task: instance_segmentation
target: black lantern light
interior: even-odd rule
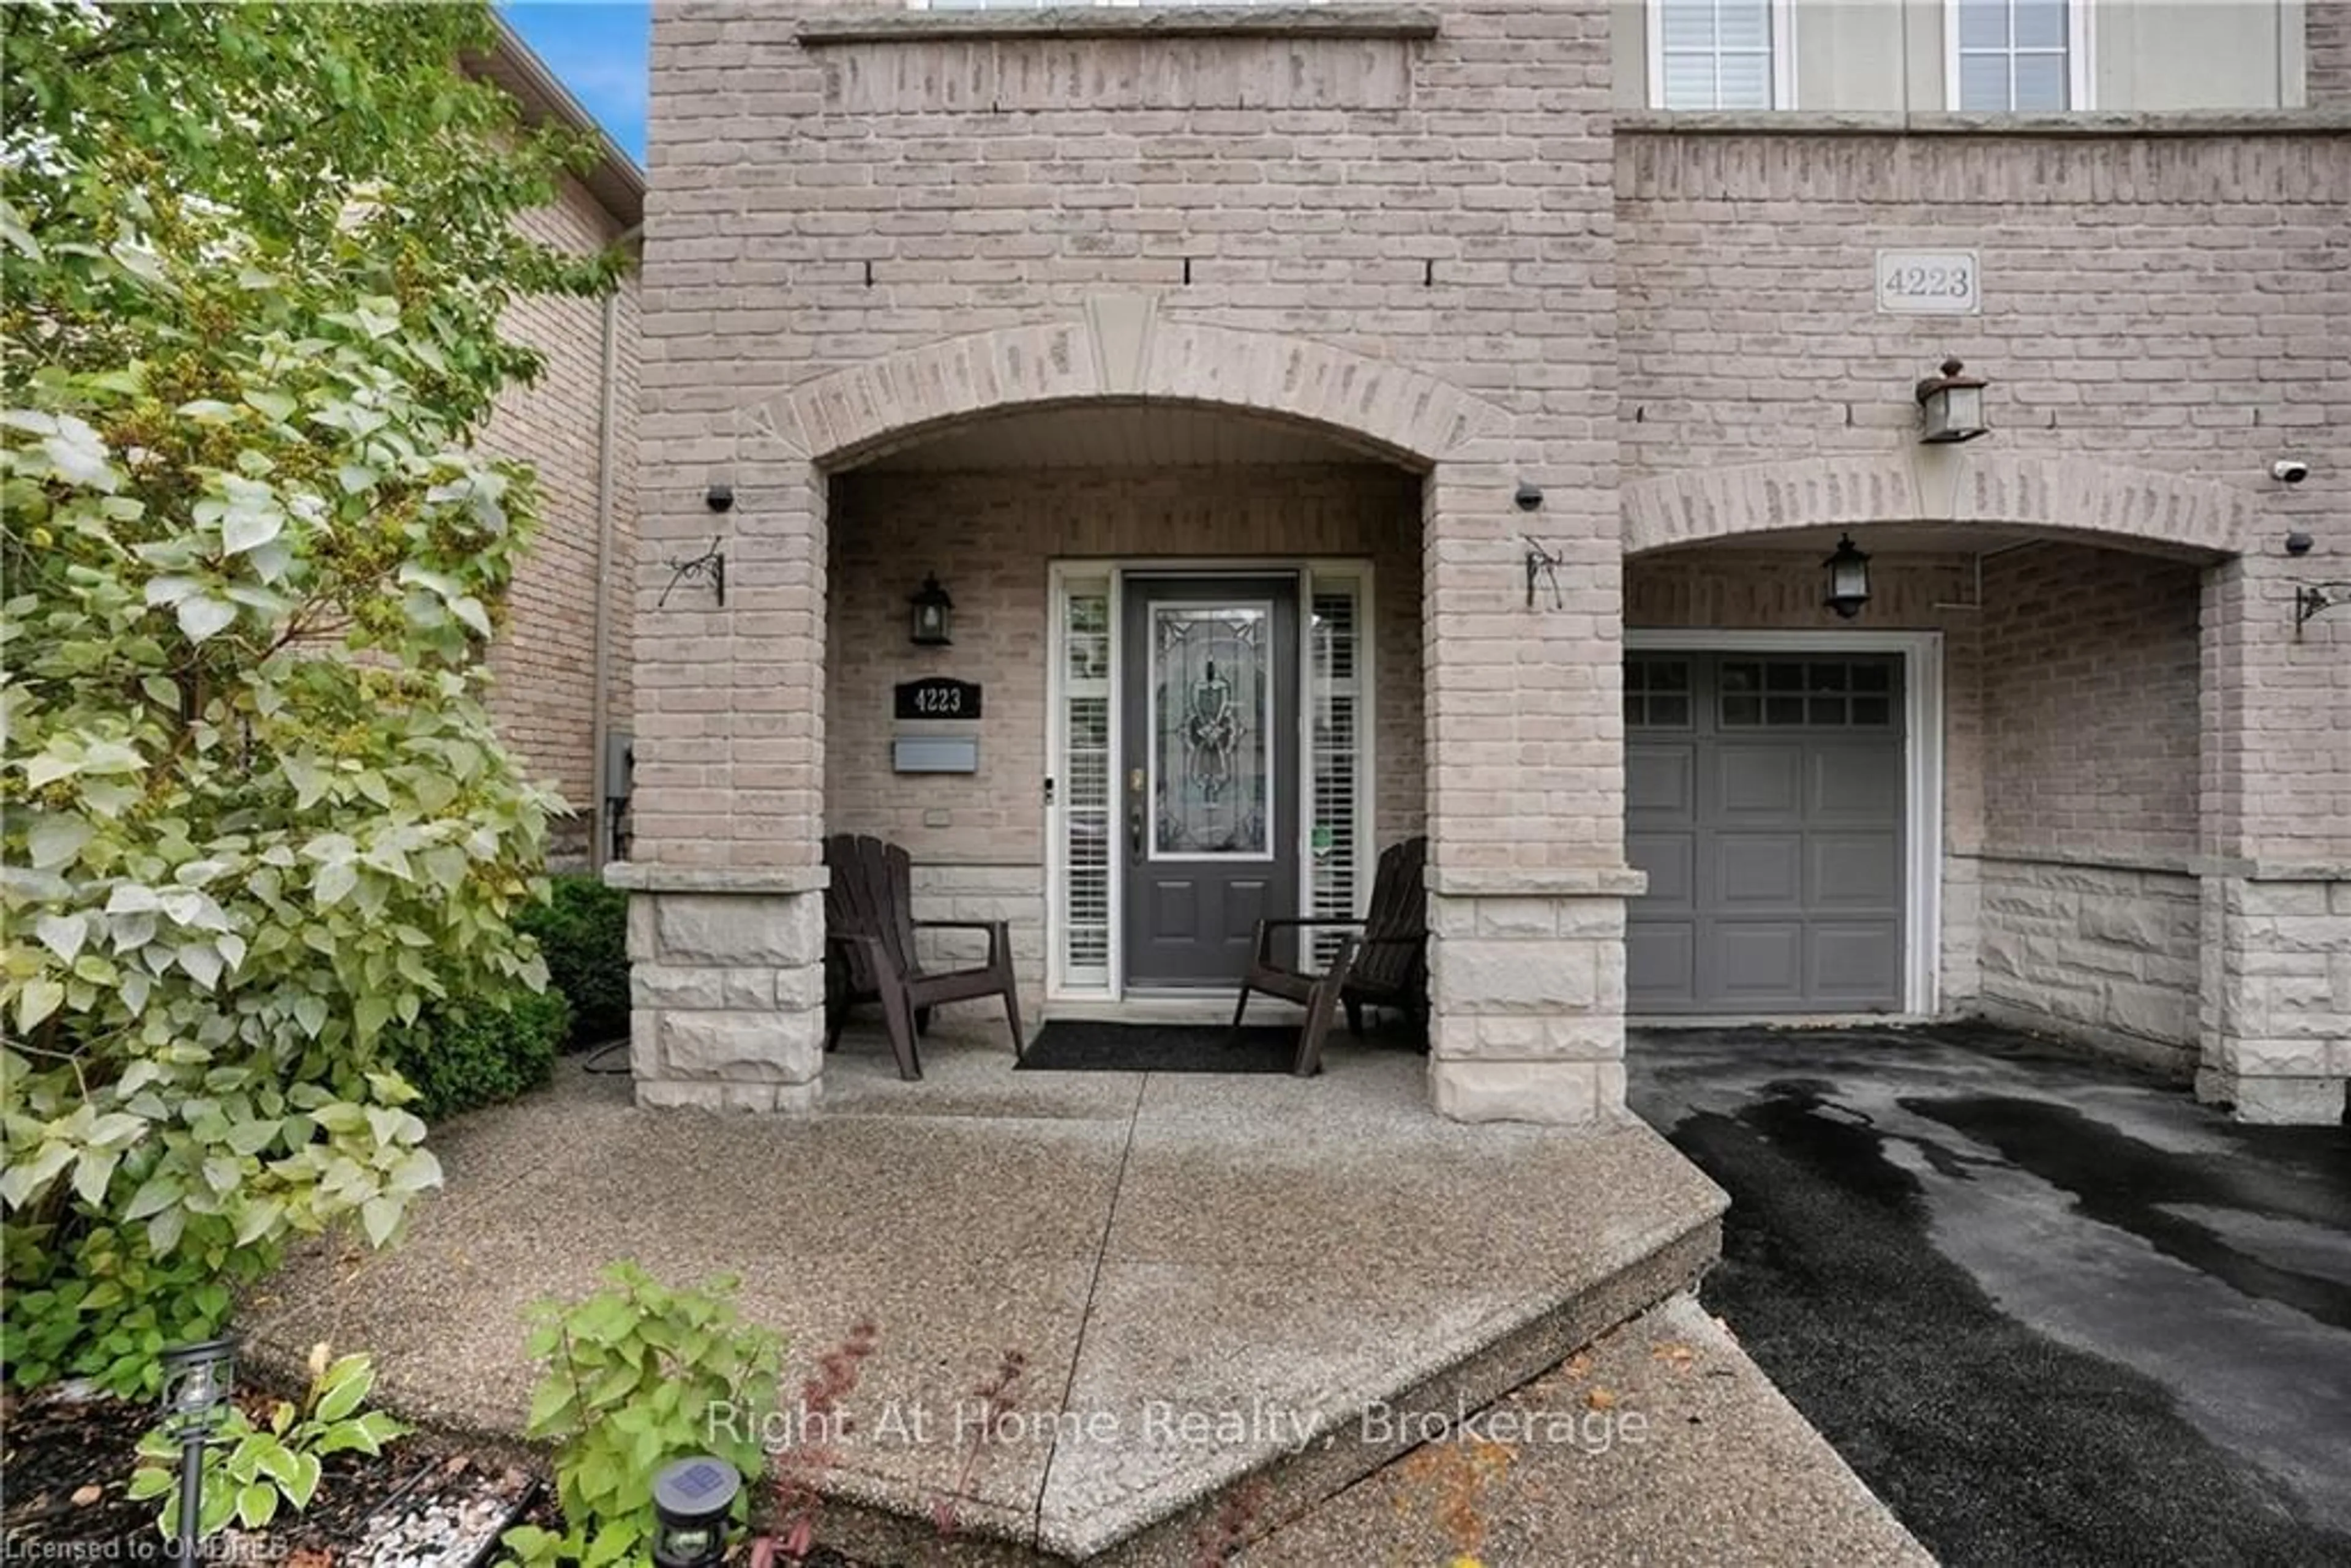
[[[1921,444],[1964,443],[1986,434],[1984,391],[1987,383],[1983,378],[1965,376],[1963,361],[1952,357],[1940,363],[1940,375],[1918,382],[1915,394],[1924,414]]]
[[[1848,535],[1844,535],[1834,551],[1823,562],[1827,576],[1826,606],[1843,619],[1855,618],[1869,598],[1868,556],[1855,546]]]
[[[165,1429],[182,1447],[176,1560],[190,1564],[196,1563],[204,1446],[226,1420],[234,1385],[234,1344],[224,1337],[167,1350],[162,1357],[162,1412]]]
[[[726,1549],[730,1512],[740,1490],[740,1478],[733,1467],[718,1458],[704,1455],[672,1462],[656,1476],[653,1491],[656,1522],[652,1558],[657,1568],[708,1568],[722,1562]]]
[[[911,641],[921,646],[944,646],[951,644],[952,598],[933,573],[926,573],[922,590],[911,597],[912,614]]]

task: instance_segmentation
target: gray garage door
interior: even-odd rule
[[[1898,1010],[1902,998],[1904,820],[1903,712],[1900,658],[1894,655],[1709,653],[1642,651],[1626,656],[1627,857],[1649,875],[1648,892],[1632,905],[1627,938],[1628,1011],[1656,1014]]]

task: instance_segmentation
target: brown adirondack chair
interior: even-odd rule
[[[850,1009],[861,1002],[880,1001],[903,1080],[921,1078],[916,1042],[936,1004],[999,995],[1003,998],[1017,1061],[1024,1044],[1006,921],[918,921],[912,918],[911,859],[903,848],[869,836],[841,834],[826,839],[823,858],[831,873],[826,895],[828,1051],[836,1048]],[[918,957],[916,932],[952,929],[983,930],[988,936],[988,956],[980,967],[936,972],[925,971]]]
[[[1258,923],[1255,952],[1242,986],[1232,1025],[1239,1030],[1251,991],[1263,991],[1301,1004],[1308,1009],[1292,1071],[1306,1077],[1319,1071],[1322,1044],[1335,1010],[1343,1005],[1352,1034],[1362,1035],[1364,1006],[1399,1006],[1425,1028],[1426,1020],[1425,836],[1391,845],[1379,858],[1368,915],[1363,918],[1315,917],[1263,920]],[[1361,927],[1343,939],[1328,967],[1320,972],[1285,967],[1276,961],[1271,949],[1275,934],[1284,928],[1300,930],[1303,953],[1311,930],[1332,927]]]

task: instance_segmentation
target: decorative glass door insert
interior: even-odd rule
[[[1275,804],[1271,765],[1274,685],[1270,664],[1271,604],[1218,605],[1153,604],[1149,643],[1151,713],[1148,794],[1153,804],[1152,858],[1268,858]]]

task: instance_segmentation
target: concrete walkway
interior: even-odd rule
[[[1839,1031],[1738,1030],[1639,1033],[1629,1046],[1633,1105],[1732,1193],[1723,1259],[1700,1292],[1781,1387],[1929,1549],[1952,1565],[2116,1562],[2351,1563],[2351,1128],[2245,1127],[2157,1081],[1985,1025]]]
[[[897,1082],[879,1039],[851,1039],[828,1071],[828,1109],[803,1120],[636,1111],[623,1080],[567,1070],[553,1090],[442,1130],[447,1191],[422,1209],[404,1245],[380,1256],[300,1255],[246,1309],[247,1353],[287,1364],[321,1337],[376,1354],[389,1406],[446,1426],[500,1434],[518,1432],[535,1372],[523,1358],[524,1309],[538,1297],[582,1295],[608,1260],[632,1258],[672,1283],[737,1272],[747,1314],[791,1335],[796,1375],[863,1316],[879,1324],[881,1344],[858,1388],[828,1521],[852,1529],[851,1552],[886,1560],[902,1521],[923,1521],[965,1468],[956,1421],[1011,1347],[1029,1360],[1016,1429],[979,1463],[964,1526],[1055,1558],[1184,1561],[1192,1535],[1235,1482],[1253,1477],[1260,1527],[1308,1511],[1413,1447],[1413,1436],[1364,1428],[1367,1406],[1452,1413],[1480,1408],[1690,1282],[1714,1253],[1722,1195],[1646,1126],[1591,1134],[1447,1124],[1426,1109],[1421,1057],[1390,1050],[1336,1046],[1322,1079],[1014,1072],[1002,1049],[930,1045],[925,1082]]]

